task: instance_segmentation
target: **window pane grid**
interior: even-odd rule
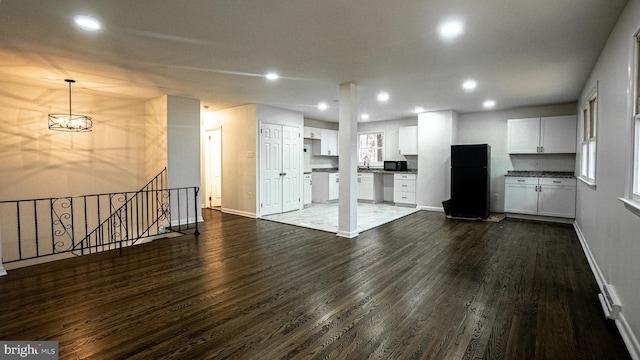
[[[582,139],[580,155],[580,176],[592,182],[595,182],[596,168],[596,133],[597,111],[597,92],[594,92],[592,96],[588,98],[583,108],[582,115]]]
[[[358,148],[359,162],[365,162],[370,163],[381,162],[384,160],[383,155],[384,133],[368,133],[366,134],[359,134],[358,139]]]

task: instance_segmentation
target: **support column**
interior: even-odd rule
[[[357,225],[357,167],[358,163],[357,146],[357,86],[352,83],[340,84],[339,127],[339,210],[338,229],[337,236],[348,238],[352,238],[358,236]]]

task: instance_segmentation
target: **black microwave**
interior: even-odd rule
[[[407,165],[407,161],[384,161],[384,170],[393,171],[406,171],[408,170]]]

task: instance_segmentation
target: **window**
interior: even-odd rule
[[[380,132],[374,133],[362,133],[358,134],[358,151],[359,157],[358,161],[362,163],[366,162],[370,164],[375,163],[381,163],[384,159],[383,155],[384,151],[383,143],[384,139],[384,133]]]
[[[633,187],[631,196],[634,201],[640,202],[640,32],[637,32],[635,38],[635,75],[634,82],[635,92],[634,117],[633,121],[634,131],[633,158]]]
[[[582,139],[580,155],[580,178],[584,181],[591,185],[595,185],[596,165],[596,139],[597,117],[597,91],[596,89],[588,99],[583,108],[582,113]]]

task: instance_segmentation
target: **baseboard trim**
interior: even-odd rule
[[[619,319],[615,321],[617,327],[626,345],[632,359],[636,360],[640,360],[640,345],[638,341],[630,327],[623,313],[620,313]]]
[[[357,231],[348,232],[350,231],[338,231],[336,234],[336,236],[346,238],[354,238],[360,235],[359,234]]]
[[[444,212],[444,208],[442,207],[424,206],[421,205],[416,207],[418,208],[416,209],[420,210],[436,212]]]
[[[242,216],[250,218],[257,218],[257,214],[253,213],[226,208],[221,208],[221,210],[224,214],[225,213]]]
[[[542,221],[569,224],[573,224],[575,220],[571,218],[566,218],[554,217],[535,215],[522,214],[510,213],[505,213],[506,217],[510,218],[514,218],[527,220]]]
[[[614,320],[624,342],[632,358],[636,360],[640,360],[640,345],[635,335],[629,325],[624,315],[624,306],[618,319]],[[606,280],[597,263],[587,243],[583,233],[578,225],[577,221],[573,221],[573,225],[581,245],[586,258],[600,290],[603,288],[604,284],[607,284]]]

